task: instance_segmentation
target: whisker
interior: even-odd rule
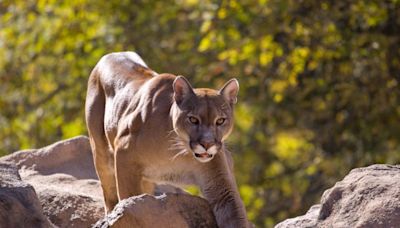
[[[167,132],[167,136],[169,136],[176,131],[174,130],[176,129],[173,129]]]
[[[181,142],[179,141],[175,141],[170,144],[172,145],[185,145]]]
[[[172,146],[167,150],[171,150],[169,151],[174,150],[181,149],[185,149],[183,145],[178,145],[176,146]]]
[[[181,147],[185,145],[181,142],[175,142],[171,144],[171,146],[176,147]]]
[[[185,149],[185,142],[180,139],[177,137],[175,138],[174,138],[168,141],[172,142],[171,143],[171,147],[170,145],[169,150],[174,150],[178,149],[181,150]]]
[[[183,141],[178,138],[174,138],[172,139],[168,140],[171,142],[181,142]]]
[[[179,156],[183,155],[187,153],[187,151],[188,150],[184,149],[182,150],[173,156],[171,160],[173,161]]]
[[[182,140],[176,137],[168,140],[171,142],[182,142]]]

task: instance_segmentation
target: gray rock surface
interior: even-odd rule
[[[59,227],[89,227],[104,215],[102,194],[99,182],[94,167],[88,137],[80,136],[74,138],[58,142],[40,149],[19,151],[4,157],[0,158],[0,161],[12,163],[18,167],[22,180],[30,184],[35,188],[45,215],[51,220],[51,222]]]
[[[298,228],[307,227],[326,227],[345,228],[350,227],[359,228],[363,227],[384,228],[400,227],[400,165],[373,165],[368,167],[354,169],[341,181],[336,183],[333,187],[325,191],[321,199],[321,203],[312,207],[305,215],[285,220],[274,227],[279,228],[294,227]]]
[[[103,200],[100,185],[93,164],[88,138],[83,136],[79,136],[68,140],[61,141],[41,149],[20,151],[0,158],[0,227],[51,227],[55,225],[59,227],[89,227],[94,224],[99,227],[216,227],[215,220],[207,201],[201,198],[185,194],[182,190],[168,186],[158,186],[158,192],[176,192],[158,197],[146,195],[134,197],[121,201],[112,213],[104,218]],[[354,169],[345,178],[323,194],[320,204],[313,206],[305,215],[285,220],[276,226],[277,228],[290,227],[372,227],[383,228],[400,227],[400,165],[373,165],[368,167]]]
[[[44,215],[38,198],[33,187],[21,180],[17,167],[15,165],[6,163],[0,163],[0,227],[14,227],[12,228],[26,227],[45,228],[53,226]]]
[[[56,227],[90,227],[100,219],[104,217],[103,199],[100,185],[95,170],[88,138],[83,136],[58,142],[40,149],[20,151],[0,158],[0,162],[14,163],[19,170],[15,169],[16,174],[20,173],[23,182],[27,187],[30,183],[30,189],[34,192],[32,185],[37,193],[39,200],[36,205],[32,205],[37,213],[43,213]],[[156,193],[170,192],[177,193],[161,199],[148,196],[139,197],[134,201],[138,206],[134,207],[122,206],[127,209],[123,214],[128,214],[117,221],[115,226],[124,227],[117,224],[126,224],[133,221],[132,213],[143,216],[149,220],[142,219],[140,224],[157,224],[168,225],[167,219],[174,224],[180,221],[181,227],[212,227],[213,215],[209,208],[208,202],[201,198],[188,195],[181,189],[166,185],[156,186]],[[0,215],[7,214],[6,210],[0,209]],[[155,223],[163,216],[163,223]],[[158,215],[153,218],[149,215]],[[127,201],[121,205],[127,205]],[[5,226],[9,227],[19,227],[17,226]],[[0,221],[0,228],[3,227]],[[203,222],[207,226],[202,226]],[[125,227],[133,227],[129,225]],[[190,224],[197,224],[196,226]]]
[[[117,228],[133,227],[150,228],[156,227],[171,228],[210,228],[217,227],[216,221],[211,208],[206,200],[202,198],[183,194],[167,193],[156,197],[144,194],[139,196],[131,197],[118,203],[114,210],[103,219],[96,223],[95,227],[100,228],[106,228],[110,227]]]

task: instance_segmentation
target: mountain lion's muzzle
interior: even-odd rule
[[[211,161],[216,153],[220,150],[221,144],[222,143],[216,143],[213,141],[207,141],[201,140],[198,142],[190,142],[190,147],[193,152],[195,159],[201,162],[206,162]]]

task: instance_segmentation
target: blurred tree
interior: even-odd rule
[[[190,0],[144,1],[131,1],[127,0],[100,2],[91,0],[56,1],[52,0],[7,0],[0,2],[0,129],[1,153],[5,154],[19,149],[42,146],[63,138],[86,133],[83,113],[87,78],[92,68],[102,55],[113,51],[136,50],[155,71],[186,75],[197,86],[219,86],[230,77],[237,77],[241,84],[240,98],[236,112],[236,130],[229,143],[236,160],[236,173],[249,218],[260,227],[271,227],[280,220],[304,213],[310,206],[318,201],[322,191],[344,176],[352,168],[377,163],[400,163],[400,90],[400,0],[342,1],[324,0],[320,1],[270,0],[246,1],[229,0],[213,1]]]

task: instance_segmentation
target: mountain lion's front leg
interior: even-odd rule
[[[117,187],[118,196],[119,200],[125,199],[135,195],[139,195],[143,193],[142,184],[142,169],[140,165],[136,164],[132,157],[132,151],[128,148],[117,148],[115,152],[115,172]]]
[[[218,153],[214,159],[209,163],[204,171],[204,177],[200,186],[203,194],[210,203],[212,207],[219,227],[222,228],[244,228],[249,227],[244,206],[239,194],[233,174],[227,163],[226,155],[223,153]]]

